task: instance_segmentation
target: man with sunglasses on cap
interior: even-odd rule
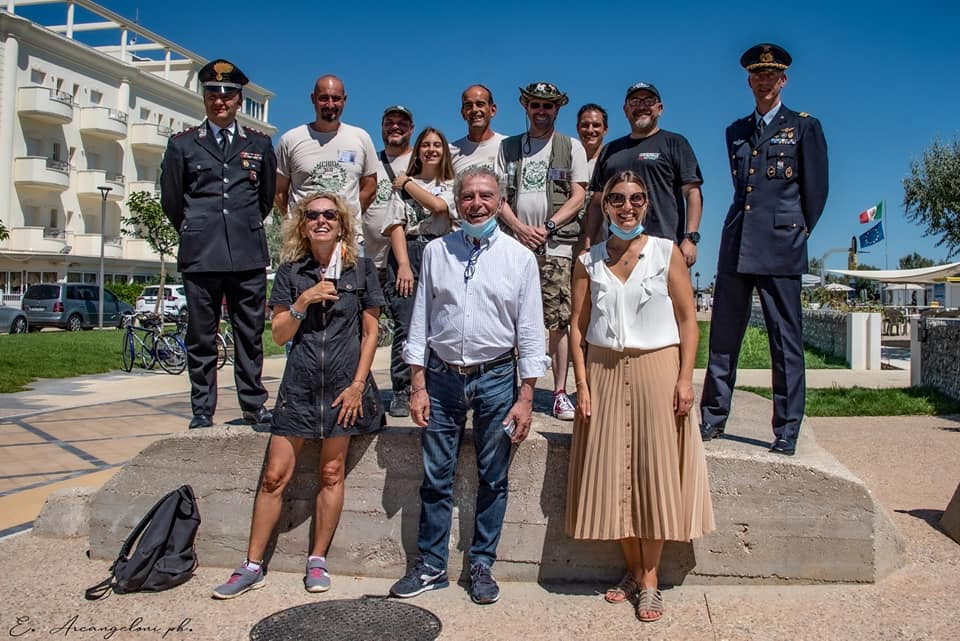
[[[807,239],[822,214],[828,191],[828,165],[826,141],[819,121],[808,114],[792,111],[781,103],[780,96],[792,58],[783,48],[766,42],[750,48],[741,57],[755,101],[755,111],[727,127],[726,138],[734,187],[734,200],[727,213],[720,244],[709,346],[709,359],[701,402],[701,434],[704,442],[722,436],[730,410],[740,346],[751,313],[753,293],[756,288],[771,341],[774,440],[769,451],[783,455],[794,455],[805,406],[805,370],[802,329],[801,276],[808,268]]]
[[[218,58],[204,66],[197,75],[202,86],[206,119],[198,126],[171,137],[162,161],[161,202],[165,214],[180,235],[178,266],[183,278],[189,313],[186,340],[193,417],[189,425],[191,429],[212,426],[217,403],[217,348],[215,342],[220,320],[221,301],[225,298],[235,337],[235,379],[243,421],[250,424],[270,423],[272,413],[264,407],[268,394],[261,381],[263,353],[262,338],[265,324],[266,268],[270,263],[263,221],[273,208],[276,162],[270,136],[237,123],[236,116],[243,101],[242,88],[249,81],[243,72],[230,62]]]
[[[638,82],[627,88],[623,110],[631,128],[631,133],[608,144],[598,157],[590,186],[592,194],[586,218],[588,245],[605,237],[605,227],[600,198],[605,183],[613,175],[629,170],[640,176],[648,187],[649,207],[644,224],[644,232],[653,236],[673,239],[679,246],[689,268],[696,262],[702,207],[701,187],[703,180],[697,159],[687,139],[682,135],[661,129],[658,124],[663,111],[661,96],[655,85],[645,82]]]
[[[571,279],[573,250],[582,235],[578,215],[585,199],[585,187],[588,181],[586,152],[579,140],[555,131],[554,127],[560,108],[568,103],[568,97],[551,83],[537,82],[520,89],[520,102],[523,106],[529,123],[528,131],[501,141],[496,172],[507,180],[507,198],[500,215],[501,222],[519,241],[538,256],[543,296],[543,317],[549,335],[548,346],[554,383],[552,415],[561,420],[573,420],[576,407],[565,392],[569,362],[569,321],[571,313]]]

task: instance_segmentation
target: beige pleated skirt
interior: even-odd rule
[[[589,424],[582,421],[578,413],[574,426],[569,465],[566,512],[566,533],[576,539],[614,540],[628,537],[685,541],[700,537],[715,529],[704,451],[700,436],[689,415],[679,418],[674,414],[673,401],[679,369],[679,346],[672,346],[652,351],[632,350],[620,352],[591,345],[586,349],[592,414]]]

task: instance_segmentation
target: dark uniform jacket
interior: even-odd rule
[[[276,180],[276,160],[270,138],[264,133],[237,124],[233,138],[224,155],[205,121],[199,125],[170,138],[162,163],[161,200],[164,213],[180,234],[178,261],[180,272],[234,272],[263,268],[270,264],[263,221],[272,209]]]
[[[759,140],[755,139],[756,121],[753,113],[731,124],[725,132],[732,173],[735,197],[726,217],[721,239],[717,271],[764,275],[800,275],[808,269],[807,237],[819,220],[825,204],[828,190],[827,147],[819,120],[804,113],[797,113],[781,105],[772,122],[767,126]]]

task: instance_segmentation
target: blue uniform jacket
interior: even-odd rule
[[[171,137],[162,162],[161,185],[161,202],[165,214],[180,235],[178,260],[180,272],[233,272],[264,268],[270,263],[263,221],[272,209],[276,182],[276,160],[270,138],[264,133],[238,125],[237,132],[224,155],[204,120],[200,125]]]
[[[817,223],[825,206],[828,190],[828,167],[826,143],[819,120],[808,115],[795,112],[782,105],[758,141],[751,140],[757,127],[753,113],[732,123],[725,132],[734,188],[734,200],[727,214],[721,237],[718,271],[762,275],[800,275],[808,270],[807,237]]]

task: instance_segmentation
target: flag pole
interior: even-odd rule
[[[888,241],[888,235],[886,231],[886,227],[887,213],[885,200],[881,200],[881,208],[883,213],[881,218],[881,222],[883,226],[882,228],[884,235],[885,270],[889,270]],[[880,301],[882,306],[884,302],[883,296],[884,292],[883,284],[881,280],[881,296]]]

